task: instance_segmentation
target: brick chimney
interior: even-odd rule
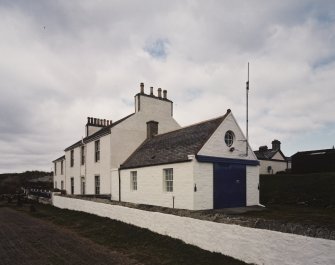
[[[275,150],[280,150],[281,144],[281,142],[280,141],[275,139],[275,140],[272,141],[272,149]]]
[[[162,96],[162,89],[160,88],[158,88],[158,98],[161,98]]]
[[[154,136],[158,134],[158,122],[156,121],[148,121],[147,124],[147,139],[151,139]]]
[[[268,150],[268,148],[265,144],[265,146],[260,146],[259,149],[260,152],[264,152]]]
[[[167,99],[167,90],[163,90],[163,98],[166,99]]]

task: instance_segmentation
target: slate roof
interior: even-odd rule
[[[58,158],[51,162],[57,162],[58,161],[65,160],[65,155],[62,156]]]
[[[267,149],[265,150],[260,150],[254,151],[255,154],[258,160],[276,160],[278,159],[273,159],[273,157],[278,151],[282,155],[285,160],[286,160],[286,158],[283,153],[282,153],[280,149]]]
[[[70,146],[65,149],[64,151],[68,151],[75,148],[81,146],[84,142],[85,144],[87,143],[98,139],[105,135],[110,134],[110,129],[132,116],[134,113],[131,114],[113,123],[108,126],[102,128],[98,131],[93,134],[82,139]]]
[[[188,155],[196,155],[214,132],[231,111],[229,110],[225,115],[217,118],[199,123],[173,131],[154,136],[153,138],[145,140],[142,144],[120,167],[123,169],[128,168],[132,168],[164,164],[188,161]]]

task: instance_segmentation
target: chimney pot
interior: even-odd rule
[[[153,136],[158,134],[158,124],[160,124],[156,121],[148,121],[147,124],[147,139],[151,139]]]
[[[140,83],[140,93],[143,94],[144,94],[144,83]]]
[[[161,88],[158,88],[158,98],[161,98],[163,96],[161,95],[162,89]]]
[[[94,125],[98,124],[97,123],[97,118],[94,118],[93,126]]]
[[[108,125],[106,123],[106,119],[104,119],[104,126]]]
[[[150,95],[153,96],[153,87],[150,87]]]
[[[90,119],[91,118],[87,117],[87,124],[90,124]]]
[[[163,98],[166,99],[167,99],[167,90],[163,90]]]

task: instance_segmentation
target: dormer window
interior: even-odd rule
[[[233,144],[235,137],[234,133],[230,130],[228,130],[225,134],[225,142],[228,147],[231,147]]]

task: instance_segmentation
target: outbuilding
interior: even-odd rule
[[[134,203],[195,210],[250,206],[259,204],[259,162],[247,142],[231,111],[227,110],[225,115],[166,133],[157,134],[159,123],[151,120],[147,124],[147,138],[120,167],[112,170],[111,185],[111,199]]]

